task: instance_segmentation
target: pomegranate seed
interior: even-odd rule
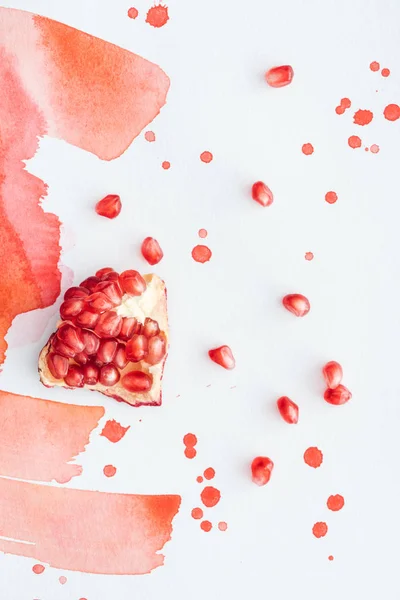
[[[88,385],[96,385],[99,379],[99,368],[95,365],[92,363],[88,363],[84,366],[83,366],[82,370],[84,377],[84,383]]]
[[[115,355],[113,360],[113,364],[118,368],[122,371],[126,366],[128,364],[128,360],[126,356],[125,347],[123,344],[119,344]]]
[[[334,389],[329,388],[325,391],[324,396],[325,401],[333,405],[341,405],[347,403],[352,397],[351,393],[344,385],[340,384]]]
[[[94,290],[94,292],[100,292],[104,294],[114,306],[118,306],[121,304],[122,296],[122,291],[117,281],[103,281],[98,284]]]
[[[84,350],[85,345],[82,339],[80,330],[72,325],[68,324],[62,324],[58,329],[56,333],[59,340],[71,348],[77,353],[82,352],[80,351]]]
[[[269,187],[261,181],[257,181],[259,182],[254,183],[252,187],[252,195],[253,199],[263,206],[265,207],[270,206],[273,202],[273,194]]]
[[[47,364],[50,371],[54,378],[59,379],[63,379],[66,375],[68,371],[69,363],[67,358],[58,354],[54,353],[49,353],[47,357]]]
[[[99,382],[103,385],[109,387],[114,385],[120,380],[120,375],[118,369],[114,365],[108,364],[100,368]]]
[[[289,294],[283,298],[282,302],[285,308],[296,316],[301,317],[305,316],[310,310],[310,304],[307,298],[300,294]]]
[[[163,252],[157,240],[151,237],[147,237],[143,242],[141,248],[142,254],[145,259],[150,265],[154,265],[159,263],[163,257]]]
[[[64,378],[65,383],[70,387],[83,387],[84,383],[84,376],[81,367],[74,365],[70,365],[67,374]]]
[[[147,353],[148,347],[148,339],[143,335],[136,334],[127,342],[125,352],[126,350],[126,355],[129,361],[134,362],[138,362],[144,359]]]
[[[102,277],[102,281],[119,281],[119,274],[113,271],[114,272],[110,272]]]
[[[145,393],[149,391],[152,385],[152,376],[141,371],[131,371],[123,376],[121,382],[123,387],[127,390],[131,392],[140,393]]]
[[[226,369],[233,369],[235,366],[235,359],[229,346],[223,344],[223,346],[210,350],[208,354],[212,361],[213,361]]]
[[[163,359],[166,354],[166,340],[164,336],[158,335],[149,338],[148,343],[148,352],[145,361],[149,364],[154,365],[158,363]]]
[[[64,300],[67,300],[73,298],[82,298],[86,297],[89,293],[87,289],[83,287],[79,287],[75,286],[70,288],[66,291],[64,296]]]
[[[124,317],[122,321],[122,325],[121,330],[119,336],[121,339],[126,340],[130,339],[135,333],[139,333],[140,325],[139,321],[134,317]]]
[[[75,355],[74,359],[77,363],[81,365],[85,365],[89,360],[89,359],[85,352],[82,352]]]
[[[115,272],[113,271],[115,270],[110,267],[106,267],[99,270],[95,273],[95,276],[99,278],[101,281],[103,278],[103,277],[110,273]]]
[[[123,272],[120,276],[120,280],[121,286],[124,292],[131,295],[135,296],[139,296],[145,291],[147,286],[145,281],[141,275],[137,271],[133,270],[128,270]]]
[[[341,365],[335,361],[330,361],[324,366],[322,370],[324,378],[328,388],[334,389],[338,387],[341,382],[343,375],[343,373]]]
[[[122,318],[113,311],[103,313],[100,317],[95,329],[95,333],[100,337],[117,337],[121,329],[122,323]]]
[[[67,300],[66,300],[61,304],[60,309],[60,315],[63,320],[67,320],[78,315],[84,307],[84,300],[77,298],[72,298]]]
[[[68,358],[73,358],[75,355],[75,351],[71,348],[59,340],[57,336],[55,335],[52,339],[51,343],[52,347],[56,353]]]
[[[142,332],[146,337],[151,337],[159,334],[160,331],[159,326],[157,321],[153,320],[150,318],[146,318],[143,325]]]
[[[85,300],[86,306],[91,308],[94,311],[98,313],[102,313],[114,307],[113,303],[106,295],[101,292],[95,292],[88,296]]]
[[[92,331],[82,330],[81,332],[81,336],[85,346],[84,350],[87,355],[92,355],[96,354],[100,344],[100,339]]]
[[[287,65],[275,67],[268,70],[265,76],[267,83],[272,87],[277,88],[285,86],[291,83],[294,74],[292,66]]]
[[[119,215],[121,211],[122,206],[119,195],[108,195],[98,202],[95,207],[96,212],[100,215],[108,218],[113,219]]]
[[[281,416],[287,423],[291,424],[295,424],[298,422],[299,410],[298,405],[291,400],[287,397],[283,396],[277,400],[277,406]]]
[[[94,276],[90,276],[82,282],[80,283],[80,287],[83,287],[89,290],[89,292],[93,292],[93,291],[96,286],[100,281],[99,277]]]
[[[79,326],[90,329],[93,329],[97,323],[100,314],[93,312],[83,310],[76,318],[76,322]]]
[[[103,363],[103,364],[110,363],[113,361],[115,354],[117,350],[118,344],[116,340],[103,339],[100,343],[99,348],[97,352],[97,359]]]
[[[257,457],[252,461],[251,468],[252,476],[252,480],[256,485],[262,486],[269,482],[274,465],[271,459],[267,457]]]

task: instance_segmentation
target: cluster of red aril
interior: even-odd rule
[[[166,355],[167,345],[165,334],[160,329],[157,321],[147,317],[142,324],[134,317],[121,317],[115,310],[122,302],[123,295],[134,296],[141,296],[148,286],[138,271],[128,270],[118,275],[112,268],[104,268],[82,282],[80,286],[68,288],[59,311],[63,322],[51,339],[51,350],[47,356],[47,363],[52,376],[63,381],[70,387],[94,386],[99,383],[108,387],[113,386],[121,380],[121,385],[130,392],[144,393],[150,390],[152,385],[152,377],[150,373],[140,370],[129,371],[121,377],[121,373],[129,363],[143,362],[147,368],[161,362]]]

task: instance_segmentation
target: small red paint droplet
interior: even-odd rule
[[[59,581],[61,585],[65,585],[67,581],[67,577],[63,576],[60,576],[59,579]]]
[[[195,519],[201,519],[203,516],[203,511],[201,508],[195,507],[191,512],[191,516]]]
[[[197,454],[197,452],[195,448],[191,447],[187,447],[184,452],[185,456],[189,459],[193,459]]]
[[[136,19],[138,15],[139,14],[137,9],[134,7],[130,7],[128,11],[128,17],[132,19]]]
[[[154,142],[156,138],[156,137],[153,131],[147,131],[146,130],[144,138],[145,136],[146,141],[150,142]]]
[[[390,104],[385,107],[384,112],[384,116],[387,120],[392,121],[396,121],[400,116],[400,107],[396,104]]]
[[[100,435],[107,438],[111,443],[116,443],[122,439],[125,435],[128,430],[129,430],[130,426],[124,427],[119,423],[113,419],[107,421]]]
[[[227,523],[222,521],[218,523],[218,529],[221,531],[226,531],[228,527]]]
[[[323,455],[321,451],[316,447],[310,447],[305,451],[304,455],[304,459],[305,463],[311,467],[316,468],[320,467],[323,461]]]
[[[205,229],[199,229],[198,234],[200,238],[206,238],[208,234],[207,230]]]
[[[338,115],[340,115],[344,114],[345,110],[345,106],[344,108],[341,104],[340,106],[336,106],[335,111]]]
[[[213,155],[212,153],[208,151],[205,151],[200,154],[200,158],[202,162],[206,163],[210,163],[213,159]]]
[[[305,260],[309,261],[313,260],[314,256],[315,255],[311,252],[306,252],[305,255]]]
[[[340,102],[341,106],[342,106],[346,109],[350,108],[351,106],[351,100],[348,98],[342,98]]]
[[[45,571],[45,567],[43,565],[39,564],[35,564],[32,568],[32,570],[35,574],[39,575],[43,573]]]
[[[283,65],[285,66],[280,66],[269,69],[265,75],[266,82],[272,87],[277,88],[283,87],[291,83],[294,73],[293,68],[289,65]]]
[[[312,529],[313,535],[318,538],[324,537],[327,533],[328,529],[327,524],[324,522],[319,522],[315,523]]]
[[[334,511],[338,511],[342,509],[344,505],[344,497],[339,494],[335,495],[330,495],[327,501],[327,506],[330,510]]]
[[[390,74],[390,70],[387,68],[383,68],[381,72],[381,75],[384,77],[388,77]]]
[[[361,141],[360,137],[356,136],[350,136],[348,139],[348,144],[351,148],[355,149],[356,148],[361,147]]]
[[[103,470],[104,475],[107,477],[113,477],[115,474],[117,470],[113,465],[106,465]]]
[[[200,526],[203,531],[208,532],[212,529],[212,524],[211,522],[206,520],[201,522]]]
[[[330,191],[325,194],[325,199],[329,204],[333,204],[337,201],[338,197],[336,193],[334,191]]]
[[[360,109],[355,112],[353,119],[355,124],[362,126],[364,126],[368,124],[372,121],[373,117],[373,113],[371,111],[367,110]]]
[[[376,144],[372,144],[370,148],[371,153],[375,154],[379,152],[380,151],[380,147]]]
[[[368,152],[369,150],[369,148],[367,147],[365,147],[365,151]]]
[[[331,555],[329,555],[328,558],[329,561],[333,561],[334,559],[335,558]]]
[[[163,161],[162,164],[162,168],[166,170],[170,169],[170,167],[171,165],[169,161]]]
[[[210,480],[214,478],[215,474],[215,471],[211,466],[204,471],[204,475],[205,479]]]
[[[314,151],[314,148],[312,144],[311,143],[307,143],[302,146],[302,150],[303,154],[307,155],[311,155]]]
[[[165,25],[169,19],[168,10],[167,6],[157,5],[158,6],[151,7],[148,12],[146,18],[146,22],[155,28],[159,28]]]
[[[219,502],[221,495],[220,491],[217,489],[211,486],[206,486],[202,491],[200,495],[203,503],[206,507],[214,507]]]
[[[196,480],[198,483],[202,483],[203,482],[203,478],[202,476],[198,476],[196,479]]]
[[[374,72],[379,71],[380,67],[380,66],[379,62],[374,61],[370,63],[370,70]]]
[[[195,261],[200,263],[204,263],[209,261],[212,255],[211,251],[207,246],[203,245],[198,245],[193,248],[192,252],[192,256]]]
[[[192,447],[196,445],[198,441],[196,435],[195,435],[191,433],[188,433],[184,436],[183,441],[184,445],[190,447]]]

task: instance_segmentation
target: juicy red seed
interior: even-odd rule
[[[148,347],[148,342],[147,338],[143,335],[139,334],[140,335],[136,334],[127,342],[125,352],[126,350],[126,355],[129,361],[134,362],[138,362],[144,359],[147,353]]]
[[[210,350],[208,354],[212,361],[213,361],[226,369],[233,369],[235,366],[235,359],[229,346],[223,344],[223,346]]]
[[[107,296],[101,292],[96,292],[89,295],[85,300],[87,308],[88,307],[94,311],[100,313],[104,312],[111,309],[114,305]]]
[[[97,354],[97,359],[103,363],[111,363],[113,360],[117,350],[118,344],[116,340],[111,340],[105,339],[101,340]]]
[[[122,321],[122,325],[121,330],[119,336],[121,339],[126,340],[130,339],[135,333],[139,333],[140,325],[139,321],[134,317],[124,317]]]
[[[149,338],[148,343],[148,352],[145,361],[149,364],[154,365],[160,362],[164,357],[166,353],[166,340],[164,336],[158,335]]]
[[[160,262],[163,257],[163,252],[157,240],[151,237],[147,237],[143,242],[141,248],[142,254],[145,259],[150,265],[154,265]]]
[[[102,385],[107,386],[112,386],[116,384],[120,379],[120,375],[118,369],[112,365],[108,364],[103,366],[100,370],[99,381]]]
[[[90,329],[93,329],[97,323],[97,322],[99,318],[99,314],[95,312],[85,311],[84,309],[76,318],[76,322],[79,326]]]
[[[324,396],[325,401],[333,405],[341,405],[347,403],[352,397],[351,393],[344,385],[340,384],[334,389],[329,388],[325,391]]]
[[[139,296],[145,291],[147,286],[145,281],[138,271],[132,270],[128,270],[121,273],[120,278],[120,283],[123,290],[125,293],[135,296]]]
[[[113,219],[119,215],[121,211],[122,206],[119,195],[108,195],[98,202],[95,207],[96,212],[100,215],[108,218]]]
[[[85,352],[81,352],[77,354],[76,354],[74,358],[74,359],[77,363],[81,365],[85,365],[89,360],[89,359]]]
[[[67,358],[58,354],[54,353],[49,353],[47,356],[47,364],[50,371],[54,378],[58,379],[62,379],[67,375],[69,363]]]
[[[84,366],[83,366],[82,370],[84,377],[84,383],[88,385],[96,385],[98,381],[99,377],[99,371],[100,371],[98,367],[92,363],[89,363]]]
[[[86,279],[80,283],[80,287],[83,287],[89,290],[89,292],[92,292],[94,288],[100,281],[99,277],[93,276],[91,276]]]
[[[288,398],[284,396],[277,400],[277,406],[281,416],[287,423],[291,424],[295,424],[298,422],[299,410],[298,405]]]
[[[95,276],[102,280],[104,276],[115,271],[110,267],[106,267],[99,270],[95,273]]]
[[[114,306],[118,306],[121,304],[122,296],[122,291],[117,281],[102,281],[95,287],[94,292],[99,292],[103,293]]]
[[[338,387],[341,382],[343,375],[343,373],[341,365],[335,361],[330,361],[323,367],[322,372],[326,383],[329,388],[334,389]]]
[[[73,298],[82,298],[86,297],[89,293],[89,292],[86,288],[82,287],[75,286],[70,288],[66,291],[64,296],[64,300],[67,300]]]
[[[310,308],[310,304],[307,298],[300,294],[289,294],[283,298],[282,302],[285,308],[293,314],[298,317],[303,317],[309,312]]]
[[[113,364],[118,368],[122,370],[123,369],[125,368],[128,363],[128,360],[126,356],[125,347],[123,344],[118,344],[118,348],[113,360]]]
[[[265,207],[269,206],[273,203],[274,197],[273,199],[273,194],[269,187],[261,181],[257,181],[259,182],[254,183],[252,187],[252,195],[253,199],[263,206]]]
[[[153,381],[152,376],[141,371],[131,371],[123,376],[121,382],[123,387],[127,390],[131,392],[138,393],[145,393],[150,390]]]
[[[262,486],[266,484],[270,479],[271,475],[274,465],[273,461],[267,457],[257,457],[252,461],[251,468],[252,476],[252,480],[256,485]]]
[[[67,374],[64,378],[65,383],[70,387],[83,387],[84,383],[84,377],[83,373],[82,368],[76,365],[70,365]]]
[[[59,340],[57,336],[55,334],[52,339],[51,344],[53,348],[56,353],[68,358],[72,358],[75,356],[76,352],[71,348]]]
[[[72,317],[76,316],[81,312],[84,307],[84,300],[77,298],[72,298],[67,300],[66,300],[61,304],[60,309],[60,315],[62,319],[67,320]]]
[[[160,330],[158,323],[158,322],[150,318],[146,318],[143,325],[142,332],[146,337],[151,337],[159,334]]]
[[[294,73],[292,67],[288,65],[283,66],[275,67],[268,70],[265,76],[267,83],[272,87],[278,88],[290,84],[293,78]]]
[[[120,332],[122,324],[122,317],[118,315],[114,311],[110,311],[102,314],[99,319],[94,331],[100,337],[117,337]]]
[[[102,277],[102,281],[119,281],[119,274],[113,271],[107,274]]]
[[[56,333],[59,340],[71,348],[77,353],[78,353],[84,350],[85,345],[82,338],[80,330],[72,325],[68,324],[62,324],[58,329]]]
[[[82,330],[81,333],[82,339],[85,345],[84,349],[86,354],[91,355],[96,354],[100,344],[100,339],[92,331]]]

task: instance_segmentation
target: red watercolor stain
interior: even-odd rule
[[[107,465],[103,468],[103,472],[106,477],[113,477],[116,473],[117,470],[115,466],[111,465]]]
[[[340,105],[335,108],[335,112],[339,115],[340,115],[344,114],[345,110],[345,108],[344,107]]]
[[[338,197],[335,191],[330,191],[325,194],[325,199],[329,204],[333,204],[337,201]]]
[[[166,170],[170,169],[170,167],[171,165],[169,161],[163,161],[162,164],[162,168]]]
[[[203,511],[202,509],[197,507],[198,508],[194,508],[191,512],[191,516],[195,519],[201,519],[203,516]]]
[[[206,486],[202,491],[200,495],[203,503],[206,507],[211,507],[215,506],[219,502],[221,495],[220,491],[217,489],[211,486]]]
[[[110,442],[115,443],[119,441],[124,437],[130,426],[125,428],[119,423],[115,420],[108,420],[105,425],[100,435],[107,438]]]
[[[200,526],[203,531],[207,532],[211,531],[212,527],[212,523],[210,521],[206,520],[201,522]]]
[[[380,67],[380,66],[379,62],[374,61],[370,63],[370,70],[374,72],[379,71]]]
[[[200,158],[202,162],[206,163],[210,163],[213,159],[213,155],[212,153],[208,151],[205,151],[200,154]]]
[[[128,17],[132,19],[136,19],[138,15],[139,14],[137,9],[134,7],[130,7],[128,11]]]
[[[305,255],[305,260],[309,261],[313,260],[314,256],[315,255],[311,252],[306,252]]]
[[[324,522],[319,522],[315,523],[312,529],[313,535],[318,538],[324,537],[327,533],[328,529],[327,524]]]
[[[342,98],[341,101],[341,106],[342,106],[346,109],[350,108],[351,106],[351,100],[348,98]]]
[[[310,447],[305,451],[304,455],[304,459],[305,463],[311,467],[316,468],[320,467],[323,461],[323,455],[321,451],[316,447]]]
[[[210,480],[214,478],[215,474],[215,471],[211,466],[204,471],[204,475],[205,479]]]
[[[361,126],[364,126],[368,124],[372,121],[373,117],[373,113],[371,111],[367,110],[360,109],[355,112],[353,119],[354,119],[354,123]]]
[[[59,578],[59,582],[61,585],[65,585],[67,581],[67,577],[63,576],[60,576]]]
[[[387,120],[392,121],[396,121],[400,116],[400,107],[396,104],[390,104],[385,107],[384,112],[384,116]]]
[[[185,456],[189,459],[193,459],[197,454],[197,453],[196,449],[191,447],[187,447],[184,452]]]
[[[355,149],[356,148],[361,147],[361,141],[360,137],[353,135],[355,136],[350,136],[348,139],[348,144],[351,148]]]
[[[314,148],[312,144],[311,143],[307,143],[302,146],[302,150],[303,154],[307,155],[311,155],[314,151]]]
[[[202,483],[203,482],[203,478],[202,476],[198,476],[196,479],[196,480],[198,483]]]
[[[333,555],[329,555],[328,558],[329,561],[333,561],[334,559]]]
[[[199,229],[198,234],[200,238],[206,238],[208,234],[207,230],[205,229]]]
[[[147,131],[146,130],[144,138],[145,136],[146,141],[150,142],[154,142],[156,139],[156,137],[153,131]]]
[[[387,68],[383,68],[381,72],[381,75],[384,77],[388,77],[390,74],[390,70]]]
[[[327,506],[330,510],[334,511],[338,511],[342,509],[344,505],[344,497],[338,494],[336,495],[330,495],[327,501]]]
[[[365,151],[368,152],[369,150],[369,148],[367,147],[365,147]]]
[[[194,446],[196,445],[198,441],[196,435],[192,434],[193,433],[189,433],[184,436],[183,441],[184,445],[189,447]]]
[[[192,252],[192,256],[195,261],[200,263],[204,263],[209,261],[212,255],[212,253],[208,246],[202,245],[198,245],[193,248]]]
[[[227,523],[222,521],[218,523],[218,529],[221,531],[226,531],[228,527]]]
[[[32,570],[35,574],[39,575],[43,573],[45,571],[45,567],[43,565],[39,564],[35,564],[32,568]]]
[[[371,153],[376,154],[378,153],[380,149],[379,145],[375,144],[372,144],[370,148]]]
[[[169,19],[168,10],[167,6],[160,5],[156,5],[158,6],[151,7],[148,12],[146,18],[146,22],[155,28],[159,28],[165,25]]]

